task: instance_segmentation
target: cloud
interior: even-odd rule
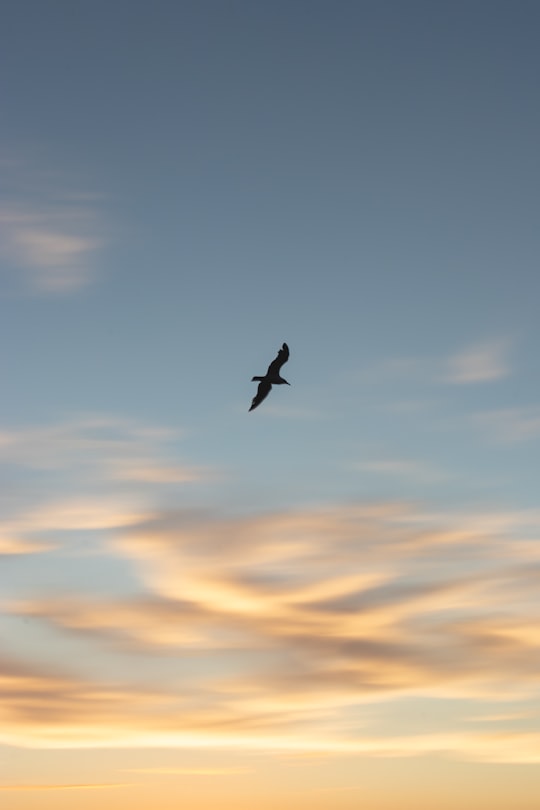
[[[470,726],[470,700],[481,701],[490,716],[521,710],[540,695],[540,621],[538,598],[540,511],[433,512],[408,503],[349,503],[271,512],[232,514],[213,509],[169,508],[171,479],[181,479],[185,468],[175,457],[178,432],[105,416],[87,416],[48,426],[0,433],[0,465],[23,468],[46,485],[17,500],[4,495],[2,529],[6,550],[56,543],[55,557],[41,574],[41,560],[26,559],[23,585],[8,588],[0,614],[4,659],[0,658],[0,741],[19,746],[219,746],[300,752],[366,752],[373,756],[420,755],[437,750],[466,757],[500,758],[503,747]],[[374,711],[424,699],[468,704],[460,717],[443,722],[437,737],[428,723],[422,735],[402,727],[402,738],[387,739]],[[528,761],[535,756],[524,718],[512,756]],[[76,557],[87,554],[95,539],[100,556],[82,576]],[[71,543],[73,533],[88,531],[91,543]],[[118,595],[109,582],[126,574]],[[16,569],[24,561],[9,560]]]
[[[146,514],[135,500],[122,499],[108,496],[100,498],[66,498],[56,501],[50,501],[40,506],[17,505],[18,512],[0,520],[0,555],[20,555],[41,554],[58,548],[60,544],[60,532],[92,531],[111,529],[138,523]]]
[[[162,512],[108,534],[112,552],[126,556],[140,578],[142,593],[116,599],[59,593],[11,600],[9,614],[41,623],[79,644],[86,643],[93,661],[104,651],[126,658],[123,680],[84,680],[80,677],[11,675],[0,718],[4,742],[49,746],[106,744],[239,747],[299,751],[361,752],[374,756],[419,756],[434,752],[486,761],[539,761],[537,736],[525,728],[513,728],[509,739],[507,726],[487,734],[470,730],[469,710],[434,734],[428,731],[389,738],[352,721],[359,709],[428,698],[445,702],[482,701],[491,715],[538,699],[540,654],[538,578],[531,575],[540,557],[525,539],[540,528],[540,514],[528,512],[436,516],[405,504],[367,504],[241,516],[189,510]],[[143,683],[131,658],[157,665],[156,676]]]
[[[503,442],[514,443],[524,442],[540,438],[540,409],[536,407],[528,407],[524,408],[510,408],[494,410],[476,414],[473,418],[474,424],[484,429],[496,439]]]
[[[390,734],[356,729],[351,735],[351,720],[354,703],[342,703],[343,732],[337,723],[339,704],[334,705],[330,724],[328,706],[317,709],[301,702],[302,691],[295,702],[251,706],[249,692],[244,702],[238,693],[236,702],[229,696],[212,694],[202,686],[196,695],[181,690],[176,694],[165,690],[137,689],[65,679],[59,680],[45,674],[4,678],[0,661],[0,741],[5,744],[36,748],[139,747],[216,748],[296,754],[361,755],[372,757],[413,757],[438,754],[472,761],[540,764],[540,733],[529,729],[495,729],[489,732],[473,730],[469,727],[440,729],[434,732]],[[205,776],[230,776],[245,769],[150,768],[131,770],[135,773]],[[74,789],[124,787],[126,783],[79,785],[3,785],[4,790]]]
[[[496,381],[506,376],[510,373],[507,356],[509,351],[509,342],[501,339],[494,339],[476,344],[449,358],[447,362],[447,369],[443,376],[445,382],[457,384],[467,384]]]
[[[44,600],[19,600],[11,608],[17,615],[44,619],[59,627],[78,633],[87,632],[103,639],[113,640],[119,647],[136,649],[161,648],[173,652],[179,650],[200,649],[205,639],[197,629],[197,618],[201,614],[196,605],[186,602],[164,600],[154,597],[142,597],[122,600],[100,599],[85,599],[68,595]]]
[[[0,167],[5,188],[11,189],[0,196],[0,252],[6,265],[24,273],[27,290],[39,294],[64,294],[76,291],[88,285],[96,276],[98,254],[106,242],[97,206],[99,196],[88,192],[68,190],[59,178],[38,168],[33,169],[21,162],[3,162]]]
[[[54,502],[50,502],[40,508],[28,512],[13,522],[16,527],[24,532],[44,533],[59,530],[94,530],[115,528],[138,523],[144,515],[143,510],[137,510],[134,503],[130,504],[126,499],[124,505],[115,498],[88,499],[76,498],[67,498]]]
[[[407,459],[382,459],[354,463],[354,469],[371,473],[409,479],[424,482],[438,481],[446,477],[441,471],[429,463]]]
[[[52,544],[44,542],[32,542],[18,537],[8,536],[0,536],[0,556],[35,554],[43,553],[53,548]]]
[[[119,481],[162,484],[195,481],[206,475],[206,471],[194,466],[180,465],[170,455],[169,446],[180,438],[181,434],[176,430],[161,428],[157,429],[137,422],[105,415],[89,415],[46,426],[30,426],[18,430],[0,431],[0,464],[10,464],[42,471],[77,470],[100,480]]]
[[[393,401],[388,405],[389,409],[404,412],[428,411],[440,407],[439,403],[429,397],[417,397],[418,386],[424,383],[437,384],[467,385],[494,382],[508,376],[511,372],[509,357],[512,344],[508,338],[493,338],[474,343],[451,355],[435,357],[431,355],[394,357],[378,362],[376,366],[366,368],[359,374],[347,375],[361,384],[378,385],[399,380],[402,385],[413,384],[415,389],[414,397],[407,396],[400,401]]]
[[[151,514],[150,507],[156,492],[205,480],[212,474],[208,470],[179,462],[175,455],[176,445],[181,434],[177,431],[108,416],[96,415],[79,417],[56,424],[0,431],[0,469],[12,477],[20,475],[20,469],[32,475],[33,486],[13,493],[3,492],[0,525],[0,555],[37,554],[58,547],[64,535],[78,531],[101,531],[140,523]]]

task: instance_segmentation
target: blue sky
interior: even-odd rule
[[[536,762],[538,679],[529,662],[538,662],[538,480],[540,401],[538,357],[540,122],[538,32],[540,10],[534,2],[250,2],[22,1],[5,3],[0,41],[0,273],[2,405],[0,411],[0,606],[5,676],[37,687],[30,708],[9,697],[4,745],[53,750],[60,737],[75,745],[188,746],[185,737],[162,726],[162,705],[177,705],[181,663],[187,696],[185,734],[210,751],[221,721],[233,729],[225,747],[308,747],[313,728],[332,755],[430,756],[443,750],[465,760],[500,761],[497,735],[477,734],[468,718],[486,714],[499,733],[513,716],[516,762]],[[284,340],[291,348],[283,385],[249,415],[253,374],[262,374]],[[417,701],[433,701],[439,737],[416,714]],[[126,704],[146,694],[142,712],[109,711],[110,693]],[[55,683],[70,693],[51,726]],[[86,722],[89,683],[98,697],[95,725]],[[313,685],[303,697],[297,686],[303,680]]]

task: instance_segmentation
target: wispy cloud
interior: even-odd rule
[[[173,483],[199,480],[207,472],[194,466],[180,465],[169,455],[168,446],[182,437],[180,431],[164,428],[155,428],[130,420],[104,415],[88,415],[45,426],[30,426],[17,430],[0,430],[0,464],[11,464],[43,471],[81,470],[102,480],[117,481],[138,481],[146,484],[157,483]]]
[[[433,355],[392,357],[378,362],[377,368],[365,369],[361,376],[362,382],[383,383],[389,380],[399,380],[403,382],[465,385],[491,382],[502,379],[512,373],[509,361],[512,343],[508,338],[492,338],[473,343],[450,355],[434,357]],[[403,401],[403,407],[421,409],[435,404],[425,399],[408,399]]]
[[[68,190],[60,178],[39,169],[34,170],[20,162],[4,162],[0,167],[4,189],[10,189],[0,195],[0,251],[5,265],[14,272],[23,272],[27,290],[39,294],[64,294],[79,290],[94,280],[98,264],[97,257],[106,240],[98,211],[96,195],[81,191]]]
[[[158,490],[207,479],[212,473],[208,470],[182,463],[175,457],[175,446],[181,434],[175,430],[156,428],[130,420],[100,415],[73,418],[60,423],[0,431],[0,467],[12,474],[15,467],[31,471],[39,486],[10,499],[9,494],[4,493],[0,523],[0,555],[41,553],[58,545],[60,532],[110,529],[138,523],[148,514],[152,496]]]
[[[139,680],[88,682],[66,678],[60,691],[53,677],[12,672],[1,720],[4,740],[45,744],[213,745],[298,751],[325,750],[383,756],[410,756],[436,752],[489,761],[538,761],[537,735],[515,728],[510,754],[498,735],[471,731],[467,712],[461,724],[452,722],[438,734],[424,733],[389,739],[359,727],[351,740],[351,719],[356,708],[428,696],[443,701],[481,699],[494,715],[498,705],[531,700],[540,694],[537,579],[530,574],[539,561],[538,552],[520,543],[520,533],[540,524],[538,514],[504,513],[436,517],[401,504],[349,506],[237,517],[190,511],[161,512],[139,523],[116,530],[111,537],[112,551],[125,555],[138,572],[144,592],[129,598],[107,599],[57,594],[10,601],[10,613],[41,622],[98,651],[101,644],[121,655],[185,663],[172,680],[162,676],[142,686]]]
[[[465,384],[489,382],[501,379],[510,373],[508,358],[510,346],[508,340],[494,339],[475,344],[452,356],[446,362],[446,372],[442,375],[445,382],[457,384]]]
[[[38,553],[42,553],[53,548],[52,544],[45,542],[33,542],[16,537],[0,535],[0,556],[5,555],[22,555]]]
[[[418,481],[426,481],[440,480],[447,477],[443,472],[427,462],[418,461],[410,459],[396,459],[387,458],[383,459],[355,462],[353,466],[358,470],[382,475],[386,476],[401,477]]]
[[[475,425],[485,429],[488,434],[498,441],[513,443],[517,443],[540,438],[540,407],[524,407],[522,408],[510,408],[487,411],[477,414],[473,418]]]
[[[178,432],[106,416],[86,416],[50,426],[4,431],[0,434],[0,466],[22,468],[44,484],[23,497],[3,495],[2,535],[6,554],[25,547],[29,554],[55,543],[54,574],[31,579],[32,558],[8,561],[15,567],[26,565],[24,589],[8,589],[2,605],[3,643],[0,659],[0,741],[23,746],[217,746],[297,752],[364,752],[374,756],[422,755],[431,752],[497,761],[505,754],[495,738],[502,728],[494,723],[492,736],[470,726],[470,703],[460,719],[448,721],[435,736],[431,726],[390,740],[364,710],[426,698],[444,702],[482,700],[488,715],[507,713],[538,698],[540,644],[538,599],[540,514],[537,510],[456,514],[435,513],[407,503],[342,504],[267,513],[227,514],[211,509],[180,509],[176,482],[171,486],[176,508],[170,509],[171,481],[190,478],[190,468],[177,459]],[[69,575],[96,538],[100,556],[91,562],[113,580],[124,566],[128,588],[119,593],[88,576],[79,592]],[[510,730],[517,736],[511,755],[518,761],[535,761],[537,740],[527,732],[526,719]],[[390,459],[385,475],[412,472],[406,460]],[[71,543],[79,532],[88,532],[89,543]],[[49,642],[35,645],[36,634]]]

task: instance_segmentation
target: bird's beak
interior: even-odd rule
[[[290,385],[290,383],[289,383],[286,381],[285,381],[287,385]]]

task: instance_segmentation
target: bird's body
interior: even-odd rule
[[[269,366],[265,376],[253,376],[252,381],[259,381],[257,393],[253,399],[249,411],[255,409],[266,397],[270,391],[273,385],[285,384],[290,385],[285,379],[280,376],[280,370],[284,363],[286,363],[289,357],[289,348],[285,342],[276,357]]]

